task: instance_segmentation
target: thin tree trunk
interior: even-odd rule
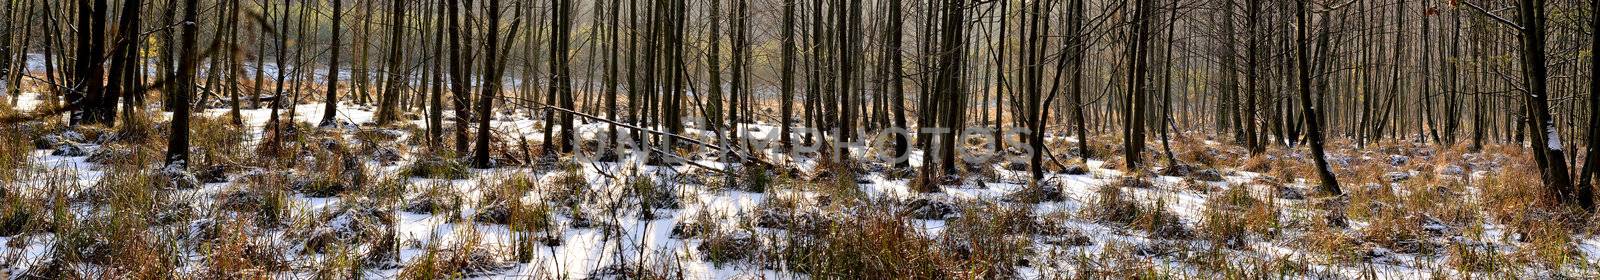
[[[119,98],[126,92],[134,91],[137,82],[131,82],[132,71],[136,71],[134,67],[138,37],[139,16],[142,4],[140,0],[124,0],[123,4],[124,8],[117,29],[118,34],[111,56],[110,71],[106,87],[105,100],[102,100],[103,111],[97,113],[105,115],[104,124],[109,126],[114,124],[115,109]]]
[[[398,105],[401,87],[407,83],[404,66],[401,60],[401,51],[404,47],[403,40],[405,21],[406,6],[403,0],[392,0],[390,21],[391,29],[389,44],[390,51],[385,63],[388,67],[385,74],[389,77],[384,86],[384,91],[379,99],[380,103],[375,122],[379,125],[388,125],[400,119],[400,109]],[[492,44],[486,51],[492,54],[495,49]],[[490,35],[494,34],[494,30],[490,30]],[[495,61],[491,59],[487,61]]]
[[[1149,16],[1151,3],[1147,0],[1137,0],[1134,5],[1133,23],[1130,29],[1130,37],[1132,41],[1128,43],[1128,62],[1132,71],[1127,74],[1127,82],[1128,93],[1124,116],[1124,158],[1125,167],[1129,170],[1137,170],[1142,167],[1142,152],[1144,148],[1146,110],[1148,106],[1146,87],[1147,58],[1148,30]]]
[[[780,44],[782,49],[780,67],[780,128],[779,133],[782,150],[786,152],[793,152],[793,143],[791,137],[791,121],[793,117],[793,102],[795,90],[794,78],[795,70],[794,62],[796,53],[795,38],[796,10],[797,0],[783,0],[782,39]],[[898,32],[900,0],[890,0],[890,23],[892,29]],[[898,48],[900,39],[897,33],[886,38],[895,53],[887,58],[893,61],[898,61]],[[898,137],[896,146],[897,156],[904,153],[903,137]],[[904,127],[903,108],[895,112],[901,116],[898,126]],[[901,99],[897,98],[894,104],[899,104]],[[891,76],[898,81],[898,75]]]
[[[339,27],[342,22],[341,0],[332,0],[331,37],[329,45],[330,49],[329,52],[330,56],[328,64],[326,94],[325,100],[324,113],[319,122],[319,126],[328,127],[335,124],[335,118],[337,114],[339,66],[340,42],[340,29]]]
[[[464,49],[463,38],[460,26],[461,18],[461,12],[459,0],[445,0],[449,2],[447,6],[448,20],[448,31],[450,50],[450,78],[455,116],[454,125],[455,129],[455,154],[462,155],[467,153],[470,140],[467,131],[470,117],[468,111],[470,100],[464,62],[468,57],[469,50]]]
[[[1309,48],[1311,44],[1308,34],[1311,27],[1306,0],[1297,1],[1298,8],[1297,12],[1298,26],[1296,34],[1298,45],[1296,52],[1298,71],[1298,87],[1307,126],[1308,139],[1320,180],[1320,191],[1335,196],[1343,194],[1328,162],[1324,150],[1322,122],[1311,92],[1312,77],[1312,69]]]
[[[500,78],[493,67],[498,62],[499,16],[499,0],[489,0],[487,10],[487,21],[488,27],[485,36],[485,59],[484,68],[485,82],[477,107],[477,126],[476,142],[473,152],[473,168],[492,168],[494,163],[490,161],[491,128],[489,123],[493,117],[492,112],[493,101],[500,88]],[[563,130],[571,130],[568,126]]]
[[[428,122],[428,141],[431,152],[438,153],[443,146],[443,106],[444,82],[442,65],[447,63],[442,54],[446,34],[445,13],[448,9],[444,0],[437,0],[438,6],[434,12],[436,31],[432,52],[433,62],[431,92],[429,97]]]

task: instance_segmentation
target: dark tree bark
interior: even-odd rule
[[[388,68],[385,74],[389,77],[384,86],[384,90],[379,99],[380,104],[374,120],[379,125],[387,125],[399,120],[401,108],[397,107],[403,85],[407,82],[405,65],[401,62],[401,54],[404,47],[403,43],[406,9],[405,0],[391,0],[391,6],[389,54],[385,61]],[[492,59],[493,51],[497,49],[491,45],[485,52],[489,52]],[[496,33],[492,28],[488,34],[492,35]]]
[[[729,104],[727,108],[730,134],[734,139],[738,139],[742,124],[750,121],[754,111],[748,104],[748,78],[747,74],[748,60],[748,20],[747,16],[748,10],[747,0],[735,0],[734,14],[731,18],[732,38],[730,53],[731,64],[730,71],[730,77]]]
[[[68,104],[73,108],[68,125],[89,124],[109,124],[114,116],[114,110],[102,110],[105,91],[104,82],[103,49],[107,5],[105,0],[79,0],[77,10],[77,27],[75,63],[66,97]]]
[[[1257,120],[1258,108],[1257,90],[1261,79],[1257,78],[1259,73],[1260,47],[1260,35],[1258,34],[1259,16],[1261,12],[1259,1],[1248,1],[1247,8],[1246,36],[1248,42],[1246,46],[1246,89],[1243,95],[1245,102],[1243,116],[1241,120],[1244,127],[1244,132],[1246,147],[1252,156],[1257,155],[1265,151],[1265,146],[1259,135],[1264,133],[1258,132],[1258,124]]]
[[[1579,197],[1575,191],[1563,148],[1549,107],[1548,74],[1545,50],[1546,16],[1544,0],[1519,0],[1517,21],[1521,27],[1519,41],[1522,47],[1523,81],[1528,92],[1523,95],[1529,118],[1527,122],[1530,127],[1527,131],[1527,136],[1532,139],[1535,159],[1540,167],[1545,186],[1554,200],[1569,206],[1577,206],[1590,211],[1595,208],[1590,197]]]
[[[1043,76],[1045,64],[1046,36],[1049,32],[1049,22],[1044,19],[1048,12],[1053,1],[1031,2],[1032,11],[1028,13],[1027,35],[1023,55],[1025,73],[1024,78],[1027,96],[1025,100],[1026,123],[1029,130],[1029,137],[1024,138],[1031,150],[1029,162],[1029,169],[1034,183],[1040,183],[1044,174],[1043,157],[1044,153],[1043,138],[1046,128],[1046,111],[1050,99],[1043,99]],[[997,137],[997,141],[1003,140]]]
[[[838,48],[835,57],[838,64],[836,101],[837,105],[830,104],[829,106],[837,106],[838,117],[837,123],[839,129],[838,138],[846,142],[853,140],[855,118],[854,101],[857,94],[853,80],[856,68],[854,55],[856,52],[855,43],[857,35],[853,32],[854,18],[851,11],[852,6],[859,10],[859,0],[839,0],[835,5],[835,31]],[[848,147],[843,147],[842,153],[849,153]],[[840,158],[849,158],[842,154]]]
[[[485,83],[477,106],[477,128],[476,141],[473,153],[473,168],[490,168],[494,165],[490,160],[491,131],[490,122],[492,118],[492,110],[494,98],[500,89],[500,78],[493,67],[498,60],[499,49],[498,45],[499,31],[499,0],[488,0],[487,5],[487,31],[485,35],[485,60],[484,67]]]
[[[229,41],[227,55],[229,59],[228,68],[228,75],[229,79],[228,84],[230,110],[229,114],[233,125],[239,126],[243,126],[244,124],[239,97],[241,88],[240,84],[243,79],[242,75],[243,52],[239,42],[239,22],[241,21],[239,15],[239,1],[230,1],[228,5],[229,11],[227,25],[229,26],[227,36]],[[128,90],[135,90],[131,88]]]
[[[98,113],[107,118],[103,120],[106,125],[113,125],[115,109],[118,100],[127,92],[136,91],[139,83],[132,78],[133,71],[137,71],[135,66],[137,60],[136,56],[139,38],[138,31],[142,1],[138,0],[123,0],[124,9],[118,23],[117,36],[111,56],[110,70],[108,76],[102,107]]]
[[[1085,0],[1071,0],[1071,32],[1068,38],[1070,42],[1067,46],[1073,50],[1071,54],[1073,69],[1071,98],[1073,104],[1071,109],[1075,125],[1078,151],[1082,158],[1086,160],[1094,156],[1088,145],[1086,105],[1083,101],[1084,85],[1083,78],[1085,70],[1085,54],[1087,50],[1087,33],[1084,19],[1086,15]]]
[[[256,37],[256,49],[254,79],[252,86],[251,108],[256,109],[261,108],[261,99],[265,82],[265,61],[267,45],[266,34],[270,20],[268,18],[270,11],[268,4],[269,0],[262,0],[259,4],[262,8],[261,20],[254,25]],[[166,79],[166,74],[164,71],[162,79]],[[164,59],[157,61],[164,61]]]
[[[1582,204],[1593,205],[1594,195],[1593,191],[1595,174],[1600,172],[1600,113],[1594,110],[1600,110],[1600,55],[1590,55],[1590,74],[1588,106],[1590,110],[1588,127],[1586,155],[1578,184],[1578,195]],[[1600,32],[1591,32],[1591,54],[1600,49]],[[1591,26],[1596,30],[1600,30],[1600,16],[1592,16]],[[1591,11],[1600,11],[1600,0],[1590,0]],[[1591,206],[1588,210],[1592,213],[1595,208]]]
[[[684,22],[686,14],[686,6],[683,0],[668,0],[669,4],[666,16],[670,29],[664,34],[668,39],[662,44],[668,53],[662,72],[667,78],[666,94],[660,104],[661,123],[665,126],[668,132],[674,134],[681,134],[684,130],[681,111],[686,75],[686,57],[683,51],[684,36],[686,28]],[[677,138],[666,137],[664,143],[665,150],[670,151],[677,146]],[[662,155],[663,160],[673,155]]]
[[[890,109],[893,113],[892,122],[893,128],[909,130],[905,116],[904,75],[902,55],[902,3],[898,0],[893,0],[888,2],[886,25],[883,33],[884,41],[882,64],[880,72],[880,92],[887,92]],[[906,133],[893,133],[893,158],[904,158],[909,152],[909,140]],[[896,160],[894,165],[898,168],[909,168],[909,160]],[[785,43],[786,50],[792,52],[792,38],[789,43]],[[793,10],[791,5],[786,12],[792,17]],[[787,141],[787,132],[784,132],[785,141]],[[785,71],[786,76],[793,71]]]
[[[621,0],[612,0],[609,14],[611,18],[608,28],[609,43],[607,44],[608,50],[604,82],[606,86],[605,92],[606,98],[606,118],[614,120],[619,119],[618,110],[618,95],[619,77],[618,58],[620,36],[619,29]],[[614,148],[622,148],[622,142],[619,136],[619,131],[615,124],[609,124],[609,136],[613,140]]]
[[[551,87],[550,94],[557,95],[560,108],[571,110],[577,110],[572,89],[569,51],[572,16],[574,4],[569,0],[557,0],[552,15],[553,24],[551,40]],[[560,134],[560,152],[565,153],[570,153],[574,151],[578,141],[575,137],[576,130],[574,116],[568,112],[561,112],[559,116],[562,127]]]
[[[1237,53],[1236,52],[1237,46],[1234,10],[1235,2],[1231,0],[1224,0],[1218,8],[1220,15],[1221,34],[1222,38],[1218,54],[1222,77],[1220,85],[1219,107],[1221,127],[1231,128],[1234,144],[1244,143],[1249,145],[1244,133],[1245,121],[1255,121],[1242,119],[1239,101],[1240,94],[1238,90],[1238,68],[1236,62]]]
[[[370,57],[370,50],[367,46],[371,45],[372,39],[373,10],[376,5],[372,2],[375,0],[364,0],[362,5],[364,9],[361,17],[362,25],[360,31],[354,40],[352,48],[353,57],[352,82],[357,104],[365,105],[370,104],[371,91],[370,78],[371,80]]]
[[[470,118],[469,111],[470,95],[467,82],[464,60],[468,60],[469,51],[463,48],[463,38],[461,28],[461,12],[459,0],[446,0],[448,3],[447,7],[448,19],[448,31],[450,50],[450,79],[455,119],[454,123],[455,139],[455,154],[462,155],[467,153],[470,141],[467,130]]]
[[[1299,0],[1297,4],[1297,45],[1296,52],[1298,71],[1298,89],[1307,127],[1308,140],[1318,172],[1320,183],[1320,190],[1326,194],[1341,195],[1342,192],[1327,160],[1324,149],[1322,120],[1311,92],[1312,78],[1312,71],[1309,47],[1312,45],[1308,35],[1310,29],[1307,2],[1311,0]]]
[[[1142,167],[1142,152],[1144,148],[1146,111],[1149,103],[1147,99],[1146,84],[1147,67],[1148,29],[1151,5],[1148,0],[1137,0],[1134,5],[1133,23],[1129,30],[1132,41],[1128,43],[1128,62],[1132,71],[1127,74],[1126,80],[1128,92],[1124,110],[1124,158],[1125,167],[1129,170],[1137,170]]]
[[[706,126],[714,133],[721,135],[722,131],[720,128],[723,123],[722,113],[723,109],[723,84],[720,61],[721,51],[721,43],[720,38],[725,35],[721,33],[721,17],[720,0],[708,0],[709,7],[708,16],[709,31],[705,36],[708,41],[706,57],[708,85],[707,89],[708,93],[707,98],[709,99],[706,105]],[[730,126],[730,128],[737,130],[737,127]]]
[[[791,137],[791,124],[795,86],[794,82],[796,52],[795,39],[796,10],[797,0],[784,0],[782,25],[780,89],[780,143],[784,151],[788,152],[793,151],[793,143]],[[890,24],[898,26],[899,21],[898,12],[899,0],[891,0]],[[897,32],[895,36],[888,37],[889,42],[896,53],[888,58],[898,62],[898,51],[899,37],[897,33],[898,28],[891,28]],[[904,145],[897,145],[897,151],[904,151]],[[903,119],[899,126],[904,128]],[[894,75],[894,79],[898,80],[898,75]]]
[[[192,113],[189,109],[189,98],[194,89],[195,70],[198,58],[195,47],[197,39],[198,24],[183,24],[179,26],[182,31],[180,44],[177,80],[173,82],[175,97],[171,134],[169,138],[165,161],[166,168],[187,168],[189,151],[189,118]],[[199,7],[198,0],[184,0],[183,19],[185,23],[193,23],[197,21]]]
[[[282,131],[279,112],[286,97],[285,84],[288,72],[286,69],[288,52],[287,47],[289,24],[289,14],[288,10],[291,0],[285,0],[280,25],[282,26],[278,30],[277,50],[275,66],[277,78],[275,92],[270,105],[268,127],[271,137],[268,141],[267,154],[276,155],[281,152],[282,144]]]
[[[340,30],[339,26],[342,21],[341,0],[332,0],[331,35],[329,46],[329,52],[330,56],[328,64],[326,93],[325,100],[324,113],[319,122],[319,126],[326,127],[335,125],[335,118],[337,114],[339,64],[340,44]]]
[[[935,180],[935,173],[954,177],[957,173],[954,151],[963,113],[955,108],[962,108],[960,101],[962,95],[961,82],[965,56],[965,28],[966,0],[945,0],[938,10],[940,21],[934,83],[930,95],[938,98],[931,101],[931,110],[923,110],[925,114],[938,112],[937,122],[924,125],[924,127],[940,127],[950,130],[938,136],[937,150],[924,157],[923,169],[920,173],[922,184],[918,187],[921,192],[938,192],[940,180]],[[930,164],[935,158],[938,164]]]
[[[14,34],[8,33],[0,37],[0,95],[10,96],[9,100],[0,100],[0,102],[10,101],[6,104],[16,105],[17,101],[16,93],[21,82],[11,74],[21,71],[13,71],[14,54],[12,47]],[[22,3],[18,1],[5,1],[0,7],[0,17],[4,17],[0,30],[16,30],[16,18],[19,10],[26,10],[26,8],[20,9],[16,6]],[[23,30],[24,43],[22,48],[26,48],[27,34],[31,31]],[[31,18],[31,13],[21,12],[27,17]],[[26,64],[26,57],[21,60]],[[23,50],[23,54],[28,53]]]
[[[1174,66],[1179,59],[1173,57],[1173,50],[1176,43],[1175,36],[1179,12],[1179,1],[1174,0],[1168,10],[1168,21],[1163,58],[1165,60],[1163,74],[1160,114],[1156,125],[1159,129],[1160,139],[1167,165],[1173,167],[1179,165],[1171,148],[1169,131],[1169,127],[1175,126],[1171,123],[1172,117],[1172,104],[1173,70]]]
[[[431,88],[428,103],[428,143],[432,152],[437,153],[443,146],[443,105],[442,96],[444,92],[443,69],[442,65],[447,63],[442,53],[446,34],[445,13],[448,9],[444,0],[437,0],[438,6],[434,12],[435,26],[434,46],[431,53],[433,63],[432,67]]]

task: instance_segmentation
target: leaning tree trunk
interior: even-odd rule
[[[1306,5],[1305,1],[1297,1],[1298,9],[1297,13],[1298,25],[1296,36],[1298,44],[1296,51],[1298,71],[1298,89],[1301,100],[1302,109],[1307,127],[1307,135],[1320,180],[1321,191],[1333,195],[1340,195],[1342,192],[1327,160],[1324,149],[1322,121],[1319,114],[1318,103],[1312,98],[1311,87],[1312,80],[1311,75],[1312,71],[1309,48],[1311,44],[1308,34],[1310,28]]]
[[[118,33],[111,56],[110,71],[107,83],[103,111],[98,113],[106,117],[104,124],[110,125],[114,124],[114,114],[117,100],[125,93],[134,91],[137,83],[130,81],[135,68],[130,66],[136,63],[136,50],[138,43],[137,29],[140,20],[139,15],[142,5],[140,0],[125,0],[123,4],[124,10],[118,24]]]

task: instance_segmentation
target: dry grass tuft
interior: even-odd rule
[[[1161,198],[1156,199],[1152,202],[1142,202],[1124,193],[1123,188],[1114,184],[1101,186],[1097,191],[1095,200],[1091,202],[1091,206],[1085,208],[1085,215],[1095,221],[1147,231],[1154,237],[1180,239],[1189,237],[1192,233],[1178,218],[1167,210],[1165,200]]]
[[[1279,215],[1274,201],[1268,200],[1264,201],[1253,197],[1247,188],[1237,186],[1208,198],[1199,229],[1201,237],[1215,244],[1234,249],[1245,248],[1252,235],[1269,238],[1277,235],[1280,228]]]

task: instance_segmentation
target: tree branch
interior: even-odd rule
[[[1461,1],[1461,2],[1485,15],[1517,30],[1521,30],[1525,28],[1513,22],[1472,3],[1467,1]]]

